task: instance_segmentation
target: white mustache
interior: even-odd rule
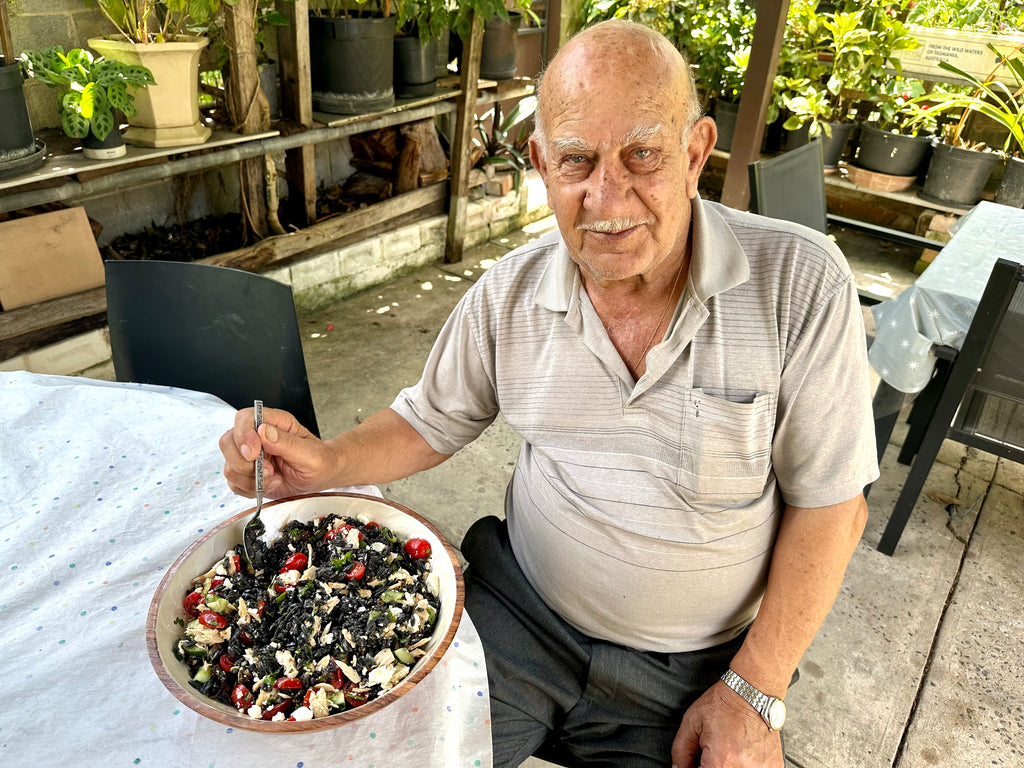
[[[635,227],[647,225],[651,223],[650,219],[639,220],[635,220],[627,218],[616,218],[609,220],[602,220],[585,223],[577,225],[577,230],[601,233],[614,233],[624,231]]]

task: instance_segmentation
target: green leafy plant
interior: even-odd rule
[[[834,12],[818,14],[814,0],[800,0],[791,5],[786,41],[776,81],[775,115],[782,107],[791,112],[784,126],[791,131],[810,122],[809,135],[830,134],[829,124],[850,119],[860,103],[877,101],[885,96],[885,85],[892,77],[890,70],[902,74],[900,62],[894,53],[919,47],[919,43],[900,19],[911,0],[882,4],[861,0],[848,0],[838,4]]]
[[[934,28],[947,28],[961,30],[971,30],[1007,34],[1024,30],[1024,3],[995,0],[918,0],[911,8],[907,18],[907,22]]]
[[[72,138],[85,138],[90,132],[99,140],[104,140],[114,127],[114,110],[118,109],[129,118],[136,114],[134,98],[128,90],[129,86],[142,87],[154,84],[153,76],[147,68],[94,56],[91,52],[78,48],[65,52],[58,45],[50,48],[26,52],[19,58],[27,74],[51,87],[61,90],[61,125],[65,133]]]
[[[133,43],[170,42],[183,35],[192,35],[202,31],[215,19],[220,7],[221,0],[86,0],[91,5],[98,6],[101,12],[117,29],[124,38]]]
[[[960,115],[959,120],[944,127],[943,139],[954,146],[968,146],[978,148],[963,139],[963,134],[968,118],[973,114],[983,115],[1007,129],[1008,135],[1002,148],[1004,152],[1024,155],[1024,59],[1020,56],[1020,46],[1012,57],[1003,57],[995,46],[989,42],[988,46],[999,62],[998,67],[984,81],[945,61],[939,63],[940,67],[958,76],[974,89],[971,93],[944,92],[940,94],[932,93],[922,97],[918,100],[932,115],[957,111]],[[1009,86],[994,77],[999,67],[1005,67],[1013,76],[1015,87]]]
[[[483,23],[496,16],[505,21],[509,20],[512,11],[531,16],[532,20],[539,26],[541,21],[529,11],[533,0],[511,0],[510,7],[506,6],[505,0],[459,0],[452,21],[452,30],[464,40],[468,38],[471,28],[472,19],[474,11]]]
[[[361,15],[377,15],[388,17],[392,15],[393,4],[391,0],[313,0],[310,4],[310,12],[312,16],[327,18],[348,18]]]
[[[397,9],[396,30],[397,34],[418,35],[421,42],[425,44],[432,39],[440,39],[444,30],[448,27],[453,9],[450,5],[449,0],[396,0]]]
[[[503,114],[500,103],[496,103],[493,112],[489,115],[475,117],[478,137],[474,137],[475,150],[481,158],[475,163],[479,166],[507,166],[515,171],[515,187],[519,186],[522,173],[529,165],[527,145],[530,133],[526,130],[526,123],[535,113],[537,102],[536,96],[527,96],[520,100],[507,114]]]

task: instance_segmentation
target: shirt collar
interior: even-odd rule
[[[700,302],[743,283],[749,278],[749,264],[743,249],[725,218],[728,210],[719,204],[704,201],[697,195],[691,202],[691,226],[692,250],[687,283]],[[581,284],[578,267],[569,254],[563,239],[560,237],[538,285],[534,298],[537,305],[550,311],[567,312],[578,303],[578,294]]]

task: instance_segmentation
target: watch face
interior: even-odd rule
[[[783,727],[786,717],[786,708],[784,702],[780,700],[775,700],[770,705],[768,711],[768,718],[770,726],[773,730],[779,730]]]

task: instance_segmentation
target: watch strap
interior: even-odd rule
[[[762,718],[770,730],[777,730],[773,727],[768,713],[774,702],[781,700],[764,693],[749,683],[730,668],[720,677],[724,683],[748,702],[751,706]]]

